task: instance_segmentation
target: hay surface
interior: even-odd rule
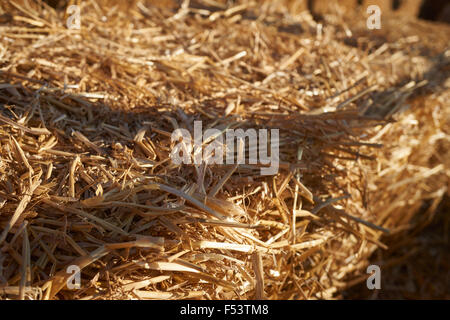
[[[365,280],[370,255],[378,248],[387,248],[380,239],[384,233],[398,234],[431,220],[435,209],[448,190],[449,162],[449,69],[449,26],[385,17],[382,31],[366,31],[365,19],[326,14],[320,25],[306,11],[292,16],[284,6],[269,3],[245,2],[228,7],[185,2],[184,7],[141,2],[122,8],[108,1],[82,2],[82,30],[67,30],[64,13],[31,1],[6,1],[1,4],[0,80],[0,295],[4,298],[63,299],[307,299],[340,297],[340,291]],[[174,165],[168,155],[173,148],[170,135],[177,127],[192,130],[194,120],[203,120],[203,128],[280,128],[280,172],[274,176],[260,176],[260,167],[248,164],[236,166]],[[69,290],[66,285],[69,265],[81,267],[81,289]],[[417,212],[425,200],[431,202],[431,208],[418,218]]]

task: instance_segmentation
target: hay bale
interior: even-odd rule
[[[112,2],[81,2],[81,30],[67,30],[65,13],[44,4],[14,1],[1,3],[1,9],[13,18],[2,24],[0,84],[0,209],[0,295],[7,298],[80,299],[151,299],[216,298],[318,299],[340,297],[342,291],[366,279],[365,267],[376,248],[386,248],[381,235],[401,232],[412,224],[425,198],[437,204],[448,190],[448,82],[448,33],[423,22],[389,20],[383,30],[373,33],[365,29],[365,19],[356,16],[347,22],[338,17],[325,17],[320,27],[307,12],[293,16],[283,6],[272,3],[243,2],[226,5],[209,1],[195,6],[160,7],[151,1],[132,3],[126,12]],[[179,127],[192,131],[193,120],[202,120],[204,128],[280,129],[280,169],[274,176],[261,176],[259,165],[176,165],[170,161],[171,133]],[[72,291],[67,287],[70,265],[81,269],[81,289]]]

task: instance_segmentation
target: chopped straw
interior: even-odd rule
[[[65,10],[56,10],[41,1],[7,1],[0,3],[0,14],[9,21],[0,27],[0,298],[11,299],[317,299],[342,297],[342,291],[365,280],[371,255],[377,248],[386,248],[382,236],[412,229],[424,201],[438,202],[448,193],[449,161],[449,27],[386,15],[382,31],[366,30],[364,15],[325,14],[319,24],[308,11],[292,12],[282,2],[206,1],[139,1],[121,2],[94,0],[81,2],[81,29],[67,29]],[[280,164],[278,174],[261,177],[261,164],[217,165],[174,164],[168,156],[174,146],[170,134],[179,127],[193,132],[193,120],[202,120],[203,128],[280,129]],[[81,269],[81,287],[73,291],[66,286],[72,275],[66,270],[71,265]]]

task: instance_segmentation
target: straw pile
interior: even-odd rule
[[[151,1],[135,2],[124,8],[111,1],[87,1],[81,3],[81,30],[66,29],[66,14],[40,2],[10,0],[1,3],[0,80],[0,294],[3,298],[52,299],[307,299],[339,297],[342,290],[366,280],[370,255],[378,248],[386,248],[381,235],[402,233],[433,218],[434,210],[448,190],[449,162],[449,73],[448,26],[386,18],[382,31],[366,30],[365,17],[355,16],[353,22],[341,15],[328,15],[318,24],[306,10],[294,16],[280,3],[243,2],[226,5],[211,1],[185,1],[181,4]],[[192,130],[194,120],[203,120],[203,128],[280,128],[280,170],[275,176],[261,176],[259,165],[174,165],[168,156],[172,149],[171,134],[177,127]],[[81,269],[81,289],[69,290],[67,267],[73,265]],[[416,214],[424,201],[432,201],[429,209],[420,215]]]

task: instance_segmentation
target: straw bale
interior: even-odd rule
[[[7,299],[306,299],[339,298],[344,290],[367,279],[365,269],[377,248],[387,248],[382,235],[402,233],[433,218],[433,210],[418,213],[425,200],[437,205],[448,192],[449,162],[449,27],[405,18],[385,18],[382,31],[366,30],[364,16],[327,15],[318,24],[308,11],[269,1],[188,1],[159,4],[155,1],[134,1],[120,5],[113,1],[68,2],[81,5],[81,30],[66,28],[66,13],[39,1],[7,0],[0,7],[0,119],[0,297]],[[178,127],[193,131],[193,120],[202,120],[203,128],[280,129],[280,169],[274,176],[260,176],[260,165],[175,165],[168,156],[173,147],[170,134]],[[71,275],[66,269],[73,264],[81,269],[81,289],[71,291],[66,285]]]

